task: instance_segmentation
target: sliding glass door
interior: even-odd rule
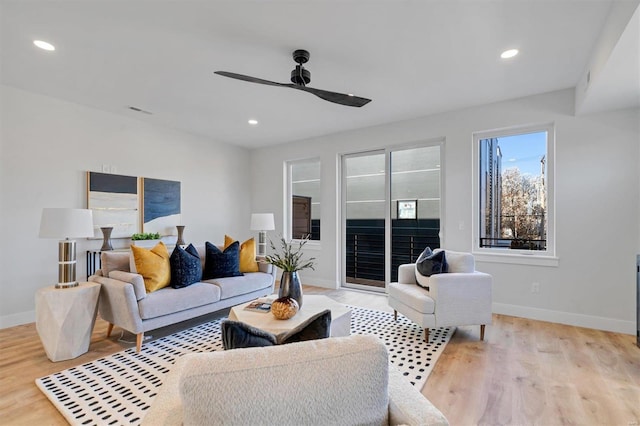
[[[390,152],[391,183],[390,187],[391,209],[391,242],[390,282],[397,281],[397,271],[400,264],[415,262],[420,253],[427,247],[436,248],[440,246],[440,215],[441,201],[440,156],[440,145],[436,145],[395,151]]]
[[[385,223],[388,203],[386,197],[386,155],[383,150],[361,154],[347,155],[343,157],[342,168],[343,207],[344,263],[343,282],[346,286],[385,289]]]
[[[397,280],[397,269],[400,264],[413,262],[426,246],[433,248],[440,247],[441,177],[441,142],[424,146],[344,155],[342,159],[342,257],[343,285],[346,287],[384,291],[386,283]]]

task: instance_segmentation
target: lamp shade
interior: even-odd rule
[[[271,213],[254,213],[251,217],[250,229],[256,231],[266,231],[275,229],[274,219],[274,215]]]
[[[42,238],[56,238],[60,239],[67,238],[94,237],[92,211],[88,209],[54,208],[44,208],[42,212],[39,237]]]

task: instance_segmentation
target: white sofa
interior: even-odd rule
[[[150,293],[146,292],[142,275],[130,272],[130,252],[107,251],[101,253],[101,269],[88,279],[101,285],[99,308],[100,316],[109,323],[107,335],[111,334],[114,325],[137,335],[136,342],[137,352],[141,350],[145,332],[234,306],[273,293],[275,280],[276,268],[266,263],[259,262],[260,272],[246,273],[242,276],[211,279],[196,283],[184,288],[176,289],[168,287]],[[204,271],[205,251],[204,246],[197,247]]]
[[[414,263],[399,265],[398,282],[388,284],[388,303],[393,308],[396,318],[398,312],[425,329],[425,341],[429,341],[429,328],[449,326],[480,325],[480,340],[484,339],[485,325],[492,323],[492,276],[475,270],[475,261],[473,255],[469,253],[445,250],[445,255],[448,266],[448,273],[436,274],[426,277],[419,274]],[[418,281],[429,290],[417,285]],[[442,250],[436,249],[434,254]]]
[[[351,336],[308,341],[279,346],[239,349],[199,354],[188,354],[179,359],[168,374],[143,421],[143,425],[385,425],[391,424],[416,425],[448,425],[447,419],[397,369],[389,364],[387,351],[383,343],[375,336]]]

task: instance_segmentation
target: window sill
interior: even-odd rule
[[[473,251],[473,254],[475,258],[476,262],[481,262],[525,265],[536,266],[555,267],[559,267],[559,258],[555,256],[545,256],[532,254],[512,253],[502,253]]]

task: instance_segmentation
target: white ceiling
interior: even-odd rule
[[[1,83],[197,134],[222,142],[253,147],[297,140],[575,86],[582,74],[611,7],[611,0],[506,0],[496,1],[474,0],[369,1],[361,0],[273,0],[193,1],[109,0],[60,1],[1,0]],[[214,75],[214,70],[224,70],[286,83],[294,66],[290,53],[299,47],[310,51],[311,87],[353,94],[374,99],[363,108],[344,107],[296,90],[253,84]],[[31,44],[35,38],[54,43],[56,52],[44,52]],[[515,47],[522,53],[508,62],[499,58],[500,51]],[[129,105],[153,112],[149,115],[130,111]],[[251,128],[247,119],[256,118],[261,124]]]

